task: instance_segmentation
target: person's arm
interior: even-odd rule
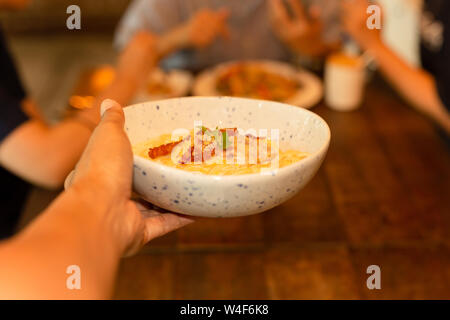
[[[168,31],[159,38],[158,45],[158,51],[161,56],[165,56],[171,53],[182,49],[191,48],[201,49],[210,45],[217,37],[221,36],[224,38],[229,38],[229,31],[226,23],[230,13],[227,9],[224,8],[216,11],[208,9],[204,9],[197,12],[185,23]]]
[[[427,115],[433,119],[443,127],[446,131],[450,133],[450,115],[443,104],[439,96],[435,81],[432,75],[423,69],[414,67],[403,60],[384,44],[381,38],[380,30],[375,29],[371,30],[367,28],[366,24],[367,16],[366,11],[368,4],[366,0],[357,0],[352,2],[342,1],[342,21],[346,30],[358,43],[365,50],[374,58],[383,74],[393,86],[413,107]]]
[[[107,99],[102,106],[106,111],[77,166],[72,185],[63,193],[33,222],[23,231],[11,239],[0,244],[0,299],[103,299],[111,296],[119,259],[123,255],[134,253],[143,245],[152,239],[192,222],[192,220],[175,214],[158,214],[154,212],[147,219],[140,213],[135,203],[130,200],[132,173],[132,153],[130,143],[123,130],[124,118],[122,108],[116,103]],[[66,272],[68,267],[76,264],[80,269],[81,290],[70,290],[66,285],[69,276]]]
[[[448,112],[440,99],[434,78],[431,74],[420,68],[416,68],[410,65],[403,60],[390,49],[381,42],[373,43],[367,46],[368,51],[377,63],[381,71],[387,79],[398,92],[412,105],[418,110],[431,117],[443,127],[446,131],[450,133],[450,117]]]
[[[224,7],[218,10],[206,8],[200,9],[185,21],[177,8],[178,1],[166,0],[162,1],[158,0],[136,0],[131,3],[120,22],[115,37],[115,43],[117,47],[125,47],[132,35],[141,30],[145,30],[159,35],[158,50],[161,57],[167,56],[167,55],[180,50],[189,48],[196,49],[201,49],[208,46],[219,37],[228,38],[229,32],[227,25],[227,20],[230,14],[229,10]]]
[[[50,127],[38,119],[31,119],[17,128],[6,138],[0,143],[0,164],[10,171],[33,183],[47,187],[56,188],[62,185],[64,179],[79,158],[91,134],[91,130],[99,122],[99,103],[105,98],[112,98],[125,105],[133,96],[143,79],[157,62],[156,38],[148,33],[140,33],[135,36],[118,60],[117,76],[111,85],[97,98],[93,108],[84,111],[77,117],[64,120],[58,124]]]

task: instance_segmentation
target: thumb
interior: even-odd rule
[[[124,115],[121,106],[115,101],[110,99],[106,99],[101,103],[100,108],[101,120],[93,132],[85,149],[75,168],[75,173],[71,174],[71,178],[67,185],[73,184],[78,179],[80,175],[82,176],[88,172],[90,167],[93,167],[89,164],[95,163],[95,159],[109,158],[112,154],[117,153],[117,148],[121,149],[120,137],[125,134],[124,131]],[[111,145],[105,145],[105,141],[111,142]]]
[[[114,100],[110,99],[106,99],[101,103],[100,112],[102,118],[100,122],[98,127],[102,127],[105,123],[111,123],[117,126],[120,126],[121,129],[123,129],[124,121],[124,114],[122,108],[120,104]]]

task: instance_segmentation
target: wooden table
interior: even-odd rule
[[[332,141],[328,155],[320,171],[304,190],[288,202],[263,214],[243,218],[203,220],[152,242],[137,256],[123,260],[120,267],[115,294],[115,298],[162,299],[319,299],[450,298],[450,158],[449,145],[430,122],[407,106],[382,81],[374,81],[368,87],[364,106],[356,112],[338,113],[320,105],[312,110],[327,120],[332,132]],[[381,267],[381,290],[368,290],[366,286],[367,267],[373,264]]]

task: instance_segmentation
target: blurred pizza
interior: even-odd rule
[[[235,63],[218,75],[216,85],[217,90],[221,95],[278,101],[286,101],[300,90],[302,86],[300,82],[294,77],[290,77],[268,70],[261,65],[249,63]]]
[[[276,61],[258,60],[252,61],[240,61],[224,63],[203,72],[196,79],[193,89],[194,95],[205,96],[228,96],[249,98],[276,101],[295,105],[307,108],[311,107],[320,101],[322,97],[322,83],[315,75],[303,70],[299,70],[288,64]]]

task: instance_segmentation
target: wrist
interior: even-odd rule
[[[158,57],[162,57],[174,51],[186,48],[191,46],[189,35],[189,25],[185,24],[176,28],[161,36],[158,42],[157,47]]]
[[[170,35],[163,35],[159,40],[156,46],[156,50],[158,58],[161,58],[165,56],[175,50],[176,45],[175,45],[173,40],[171,39]]]
[[[105,190],[104,186],[95,179],[95,177],[83,177],[83,179],[77,180],[72,184],[68,190],[72,196],[77,199],[81,206],[85,207],[89,207],[89,210],[92,210],[94,215],[99,216],[105,215],[109,208],[108,207],[112,200],[110,195]]]
[[[384,46],[382,39],[379,36],[375,37],[363,36],[360,41],[359,41],[362,48],[369,51],[374,52],[378,51],[380,48]]]
[[[107,192],[103,185],[97,182],[95,178],[90,179],[86,178],[75,183],[65,192],[68,200],[76,204],[75,206],[76,214],[81,216],[82,224],[84,224],[85,232],[92,232],[109,243],[117,256],[121,256],[124,248],[118,227],[115,218],[124,212],[117,214],[117,210],[124,209],[113,195]]]

